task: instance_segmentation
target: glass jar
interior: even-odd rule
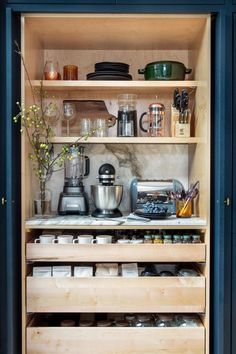
[[[78,66],[74,65],[67,65],[63,67],[63,80],[78,80]]]
[[[151,315],[141,314],[139,316],[138,314],[135,322],[135,327],[151,327],[153,324]]]
[[[154,242],[153,240],[154,244],[163,244],[163,242],[162,235],[155,235]]]
[[[196,270],[188,268],[183,268],[179,270],[177,274],[177,276],[186,277],[195,277],[199,275],[199,274]]]
[[[156,327],[172,327],[176,324],[174,324],[174,320],[172,315],[160,314],[159,313],[156,321],[155,324]]]
[[[191,235],[183,235],[182,238],[182,243],[187,244],[188,244],[192,243],[192,239]]]
[[[164,235],[163,238],[163,243],[166,244],[172,244],[172,235]]]
[[[60,326],[63,327],[74,327],[75,325],[75,321],[73,320],[63,320],[60,322]]]
[[[126,316],[125,314],[125,319],[129,324],[130,327],[133,327],[135,325],[136,319],[136,315],[132,314],[127,314]]]
[[[197,243],[201,243],[200,235],[192,235],[192,243],[196,244]]]
[[[152,244],[153,243],[152,239],[152,235],[150,234],[145,234],[144,237],[144,243],[147,244]]]
[[[180,218],[187,218],[191,217],[192,213],[192,200],[176,200],[176,216]]]
[[[181,235],[173,235],[173,242],[174,244],[178,244],[182,243],[182,239]]]
[[[176,315],[175,318],[176,325],[179,327],[198,327],[199,323],[199,319],[194,315],[189,314],[186,314],[182,315]]]

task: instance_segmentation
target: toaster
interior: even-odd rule
[[[171,215],[175,214],[176,210],[175,205],[175,201],[170,198],[170,192],[173,191],[175,192],[183,190],[183,184],[177,180],[173,179],[163,180],[143,180],[134,178],[136,179],[132,179],[130,191],[131,195],[131,211],[146,214],[162,214]]]

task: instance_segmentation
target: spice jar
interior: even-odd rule
[[[154,244],[163,244],[163,242],[162,235],[155,235],[154,242],[153,240]]]
[[[192,243],[191,235],[183,235],[182,238],[182,243],[186,244],[187,242],[187,244]]]
[[[153,325],[152,321],[152,317],[149,315],[141,314],[143,315],[137,315],[137,318],[135,323],[135,327],[151,327]]]
[[[172,235],[164,235],[163,238],[163,243],[166,244],[172,244]]]
[[[153,243],[152,239],[152,235],[151,235],[150,231],[147,231],[145,235],[144,236],[144,243],[152,244]]]
[[[197,243],[201,243],[200,235],[192,235],[192,243],[196,244]]]
[[[182,239],[181,235],[173,235],[173,242],[174,244],[178,244],[182,243]]]
[[[63,80],[78,80],[78,66],[74,65],[67,65],[63,67]]]

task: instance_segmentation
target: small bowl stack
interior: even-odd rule
[[[115,62],[100,62],[95,64],[95,72],[87,74],[87,80],[132,80],[132,76],[129,73],[129,65],[125,63]]]

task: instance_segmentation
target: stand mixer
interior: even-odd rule
[[[60,194],[58,206],[58,215],[87,215],[89,210],[88,198],[86,193],[84,189],[83,179],[89,175],[90,169],[90,161],[88,157],[84,155],[84,146],[74,146],[70,148],[70,158],[65,161],[64,169],[65,177],[64,186],[63,190]]]
[[[123,185],[114,185],[115,179],[115,168],[110,164],[102,164],[99,169],[99,179],[100,185],[91,185],[91,192],[96,208],[97,209],[92,212],[92,216],[97,217],[104,217],[108,218],[121,217],[122,215],[118,208],[120,204],[122,198],[123,190]]]

